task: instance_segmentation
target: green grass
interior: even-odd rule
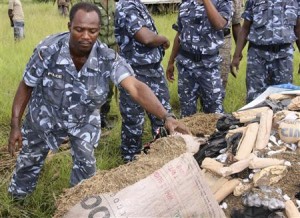
[[[0,0],[0,18],[1,22],[0,31],[0,131],[0,148],[7,144],[12,102],[19,82],[21,80],[24,68],[31,55],[34,48],[47,35],[63,31],[67,31],[67,19],[58,16],[57,8],[51,4],[34,4],[27,0],[23,4],[25,15],[25,30],[26,38],[16,44],[13,39],[13,31],[10,25],[7,13],[7,3]],[[23,204],[12,202],[7,193],[7,187],[10,176],[12,172],[7,172],[0,174],[0,217],[51,217],[55,210],[55,199],[61,194],[64,189],[69,187],[69,176],[72,163],[70,155],[66,152],[61,152],[48,160],[43,168],[36,191],[32,195],[27,198]],[[119,153],[120,135],[120,117],[117,105],[113,100],[110,116],[118,117],[118,121],[112,131],[101,139],[100,143],[95,153],[97,160],[97,169],[108,169],[118,166],[121,162]],[[237,79],[235,79],[230,75],[224,104],[226,112],[232,112],[244,105],[245,93],[245,57],[241,64],[241,69]],[[172,44],[175,33],[170,27],[176,21],[177,14],[170,14],[161,16],[154,16],[156,24],[160,34],[167,36]],[[178,112],[178,106],[177,87],[176,82],[169,85],[171,96],[171,103],[177,114]],[[144,142],[150,141],[151,135],[148,120],[145,126]],[[166,68],[172,45],[167,51],[163,63],[164,67]],[[299,57],[298,52],[296,52],[295,61],[295,71],[298,71]],[[299,75],[295,73],[295,84],[299,84]]]

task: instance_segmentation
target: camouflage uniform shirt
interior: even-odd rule
[[[115,17],[115,32],[116,38],[120,48],[120,55],[124,57],[130,65],[134,68],[134,66],[144,65],[158,63],[162,60],[164,54],[164,50],[161,46],[156,48],[148,47],[134,39],[134,35],[143,27],[146,27],[152,31],[157,33],[157,31],[152,18],[149,13],[145,5],[138,0],[120,0],[117,6]],[[160,74],[158,75],[158,71],[154,69],[149,70],[147,76],[161,76]]]
[[[293,43],[296,39],[294,28],[296,24],[297,19],[300,15],[300,12],[297,0],[277,0],[273,1],[265,0],[248,0],[245,6],[245,10],[242,16],[244,19],[253,22],[250,28],[250,31],[248,36],[248,40],[258,45],[268,45],[289,43]]]
[[[297,39],[294,30],[300,14],[299,6],[297,0],[248,0],[245,6],[245,10],[242,16],[245,20],[251,22],[249,34],[247,38],[250,44],[248,51],[246,84],[247,88],[247,102],[251,102],[269,86],[278,84],[291,83],[293,80],[293,51],[294,53],[293,42]]]
[[[52,35],[39,44],[26,67],[23,78],[26,84],[31,87],[34,87],[28,108],[28,112],[26,116],[25,123],[35,129],[37,134],[46,141],[50,149],[56,150],[58,147],[55,138],[56,131],[68,131],[69,128],[73,128],[77,134],[82,131],[81,137],[88,142],[97,144],[100,137],[100,123],[99,109],[101,105],[105,103],[109,87],[109,82],[110,78],[116,86],[125,78],[134,74],[131,68],[121,56],[116,56],[115,52],[103,44],[97,41],[92,49],[88,59],[85,64],[79,72],[76,69],[69,52],[69,32],[56,35]],[[83,124],[89,124],[99,131],[84,131],[79,127]],[[95,138],[95,142],[90,142],[90,138]],[[90,135],[88,134],[98,134],[98,136]]]
[[[181,47],[185,50],[195,54],[209,55],[213,55],[218,54],[219,49],[223,42],[224,36],[222,30],[215,30],[210,23],[207,16],[205,8],[203,3],[200,3],[196,0],[190,0],[181,4],[179,11],[178,20],[178,27],[180,43]],[[232,1],[228,0],[212,0],[213,3],[220,14],[223,17],[228,21],[228,26],[231,20],[232,10]],[[219,56],[216,60],[215,56],[212,60],[206,60],[203,57],[202,61],[196,63],[183,57],[184,56],[179,55],[176,60],[187,66],[193,67],[194,64],[203,66],[208,67],[214,66],[222,61]]]

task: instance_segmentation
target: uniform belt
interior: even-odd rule
[[[185,57],[190,59],[196,62],[198,62],[202,60],[202,54],[196,54],[183,49],[180,47],[179,53]]]
[[[155,70],[160,68],[160,64],[161,66],[160,62],[158,62],[156,63],[147,64],[143,65],[131,65],[132,68],[137,70],[148,69],[155,69]]]
[[[230,35],[231,32],[229,28],[227,28],[223,29],[224,38],[225,37],[227,36]]]
[[[196,54],[186,50],[181,47],[180,48],[179,53],[185,57],[190,59],[195,62],[198,62],[202,60],[204,58],[202,57],[207,57],[216,55],[219,53],[217,52],[214,54],[199,54],[201,53]]]
[[[285,49],[291,46],[291,43],[278,44],[266,45],[258,45],[251,42],[249,44],[249,48],[251,47],[259,49],[265,51],[275,52],[279,52],[281,49]]]

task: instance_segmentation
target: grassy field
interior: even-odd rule
[[[26,0],[23,4],[25,15],[25,31],[26,37],[22,42],[15,43],[13,39],[13,30],[10,26],[9,20],[7,14],[7,6],[6,2],[0,1],[0,18],[1,22],[0,31],[0,135],[0,149],[5,148],[8,137],[12,101],[26,64],[29,59],[36,44],[48,35],[63,31],[67,31],[67,19],[60,17],[57,12],[56,7],[51,4],[34,4]],[[0,172],[0,217],[51,217],[55,210],[55,199],[61,194],[64,189],[69,187],[69,176],[72,163],[69,153],[65,152],[61,152],[47,159],[46,163],[42,172],[40,178],[36,191],[22,203],[12,202],[7,195],[7,187],[12,171],[10,166],[8,170]],[[116,166],[121,163],[119,152],[120,134],[120,119],[117,104],[113,102],[110,116],[114,117],[118,117],[118,121],[112,131],[108,133],[102,138],[99,146],[96,150],[97,164],[97,169],[109,169]],[[228,87],[224,105],[227,112],[232,112],[244,105],[245,93],[245,60],[244,58],[237,80],[230,75]],[[175,31],[171,29],[171,25],[176,21],[176,14],[170,14],[168,15],[154,16],[157,27],[160,33],[167,36],[172,43]],[[169,85],[171,96],[171,103],[176,113],[178,113],[177,85],[174,83]],[[151,139],[149,126],[147,122],[145,130],[144,143]],[[297,50],[295,58],[295,71],[298,70],[299,56]],[[163,65],[166,66],[171,49],[167,50]],[[1,152],[0,157],[0,164],[4,164],[4,156]],[[295,84],[299,84],[299,76],[295,74]]]

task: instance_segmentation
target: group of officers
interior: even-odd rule
[[[11,129],[8,148],[12,155],[22,145],[14,174],[8,190],[15,198],[22,198],[33,191],[48,151],[57,149],[66,137],[70,139],[73,161],[70,185],[75,185],[84,179],[91,177],[95,172],[94,148],[98,145],[101,131],[101,121],[99,109],[104,107],[108,96],[112,95],[112,83],[119,88],[119,106],[122,117],[121,144],[121,152],[124,162],[133,161],[142,148],[142,136],[145,113],[149,116],[152,128],[152,134],[155,135],[159,127],[164,126],[171,132],[189,133],[188,129],[171,114],[170,96],[166,79],[174,82],[174,62],[178,71],[178,90],[181,117],[189,116],[197,112],[197,99],[201,102],[204,113],[224,113],[223,102],[228,72],[238,70],[244,47],[249,40],[246,76],[247,94],[247,102],[252,101],[270,85],[292,82],[293,68],[293,44],[295,40],[299,49],[299,24],[300,8],[297,0],[246,0],[244,14],[241,15],[241,2],[237,0],[186,0],[179,6],[176,34],[165,75],[161,62],[170,44],[169,39],[159,34],[153,20],[146,7],[140,0],[119,0],[115,8],[115,1],[100,1],[96,0],[92,3],[82,2],[74,5],[70,12],[69,32],[50,36],[37,46],[27,66],[13,103]],[[220,65],[222,61],[220,47],[225,46],[224,59],[230,60],[230,45],[224,45],[224,40],[230,43],[231,28],[236,42],[232,63],[224,62],[226,71],[221,80]],[[27,105],[28,109],[21,129],[21,118]],[[245,19],[241,26],[240,16]],[[107,109],[102,116],[106,117]],[[100,41],[96,40],[100,33]]]

